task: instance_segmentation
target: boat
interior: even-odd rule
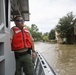
[[[13,20],[14,17],[18,15],[21,15],[25,21],[29,21],[29,14],[30,16],[29,9],[29,0],[0,0],[0,75],[14,75],[15,71],[15,60],[14,53],[15,52],[11,51],[10,38],[10,25]],[[35,60],[35,64],[34,68],[35,72],[35,75],[56,75],[54,71],[47,62],[42,55],[38,52],[36,52],[37,56]],[[23,72],[22,70],[22,75],[25,75]]]

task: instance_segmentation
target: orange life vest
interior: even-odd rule
[[[11,45],[12,46],[12,50],[15,51],[26,48],[26,49],[31,48],[31,44],[30,35],[27,29],[25,28],[22,29],[24,30],[20,30],[18,27],[14,27],[12,28],[14,32],[14,33]]]

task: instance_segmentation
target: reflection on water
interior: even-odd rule
[[[39,43],[35,43],[35,47],[37,51],[41,52],[41,53],[45,58],[54,70],[55,71],[57,75],[76,75],[76,45],[67,45],[53,44],[42,43],[38,42]]]

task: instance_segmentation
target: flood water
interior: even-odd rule
[[[64,45],[58,44],[52,44],[46,43],[39,42],[35,43],[35,49],[42,54],[47,61],[54,70],[56,74],[57,75],[76,75],[76,45],[66,45],[62,44]]]

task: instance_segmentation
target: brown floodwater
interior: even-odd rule
[[[39,52],[40,52],[50,65],[53,69],[55,71],[56,75],[76,75],[76,45],[72,45],[58,44],[52,44],[46,43],[38,42],[36,43],[35,44],[35,49]]]

